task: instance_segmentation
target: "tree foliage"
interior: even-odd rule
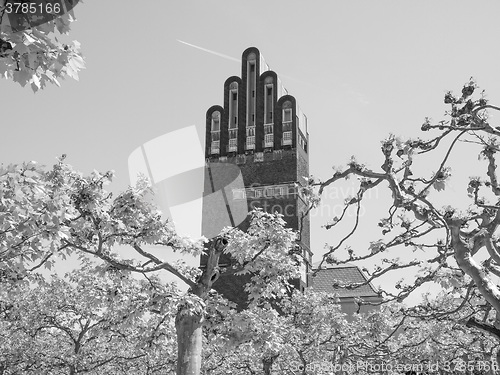
[[[118,372],[124,374],[158,374],[173,373],[175,362],[175,338],[173,323],[175,315],[175,297],[177,293],[175,286],[165,284],[156,278],[140,281],[125,273],[94,266],[88,263],[84,266],[61,277],[54,273],[48,280],[39,275],[31,278],[31,282],[11,282],[2,284],[0,315],[0,368],[3,374],[54,374],[58,373],[73,374],[105,374]]]
[[[209,241],[205,239],[194,240],[178,236],[171,225],[161,218],[161,214],[151,202],[152,191],[147,181],[143,180],[115,197],[104,188],[112,179],[112,173],[93,172],[90,176],[84,176],[63,162],[64,156],[50,170],[33,163],[0,167],[0,271],[4,281],[28,281],[33,273],[42,268],[52,269],[56,261],[72,256],[84,261],[89,257],[103,261],[108,269],[118,272],[133,272],[148,279],[164,270],[174,275],[190,287],[187,293],[175,292],[177,349],[177,373],[182,374],[199,374],[201,365],[202,330],[205,323],[207,303],[213,284],[221,273],[249,273],[251,280],[247,287],[250,304],[258,305],[269,299],[279,298],[290,291],[289,280],[298,276],[298,266],[288,252],[296,239],[296,234],[284,227],[285,223],[281,217],[259,211],[254,212],[247,232],[228,228],[218,237]],[[188,266],[182,262],[170,262],[166,260],[173,251],[198,256],[204,251],[209,259],[204,269]],[[219,268],[219,258],[223,251],[233,256],[235,263],[231,268]],[[150,246],[164,247],[165,251],[160,259]],[[136,254],[126,257],[122,251],[126,247]]]
[[[48,19],[42,23],[34,23],[35,26],[29,26],[18,29],[9,22],[9,4],[4,0],[0,0],[0,76],[18,83],[23,87],[29,84],[34,92],[44,88],[48,83],[60,85],[59,80],[68,77],[78,80],[78,73],[85,65],[80,49],[80,45],[77,41],[63,42],[70,31],[72,23],[75,19],[72,9],[64,12],[64,7],[69,5],[68,1],[60,3],[63,10],[60,16],[52,19]]]

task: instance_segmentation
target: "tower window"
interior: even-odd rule
[[[212,122],[211,131],[220,131],[220,123],[219,119],[214,119]]]
[[[273,118],[272,114],[274,109],[273,86],[273,84],[266,84],[264,93],[265,95],[265,99],[264,103],[265,109],[265,124],[269,124],[273,122]],[[270,80],[272,78],[267,76],[266,80]]]
[[[291,122],[292,120],[292,109],[290,108],[283,110],[283,122]]]
[[[307,144],[304,138],[300,135],[298,137],[298,143],[305,152],[307,152]]]
[[[219,154],[220,152],[220,113],[221,112],[217,111],[212,114],[211,123],[211,154]]]
[[[233,199],[237,200],[240,199],[244,199],[246,198],[246,194],[245,189],[233,189]]]
[[[256,57],[253,53],[248,56],[247,67],[247,76],[246,107],[246,124],[251,125],[255,124],[253,116],[256,112],[256,108],[255,91],[257,86],[256,81],[257,77],[256,66]]]
[[[284,195],[284,187],[276,187],[274,193],[275,191],[275,195],[277,196]]]
[[[230,90],[228,94],[229,96],[229,128],[235,128],[237,127],[238,105],[238,83],[233,81],[230,85]]]
[[[248,150],[252,149],[255,149],[255,126],[247,126],[246,129],[246,149]]]

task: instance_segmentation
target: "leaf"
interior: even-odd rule
[[[31,81],[31,85],[34,92],[39,91],[37,90],[41,88],[41,85],[39,77],[38,78],[37,74],[34,74],[32,77]]]
[[[382,239],[378,239],[380,240],[370,242],[369,249],[373,255],[385,249],[385,244],[383,240]]]
[[[440,191],[444,190],[445,188],[445,183],[444,181],[436,180],[432,185],[435,190]]]
[[[469,185],[468,189],[467,187],[467,192],[470,197],[472,197],[474,193],[475,189],[474,186]]]
[[[14,52],[17,52],[22,55],[22,54],[27,53],[29,52],[29,48],[23,43],[18,43],[13,49]]]

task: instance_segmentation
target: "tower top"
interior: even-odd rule
[[[296,100],[283,85],[281,80],[276,73],[269,67],[260,51],[255,47],[249,47],[242,53],[241,68],[241,76],[230,76],[224,83],[224,99],[223,106],[217,105],[211,106],[207,112],[207,123],[206,158],[214,158],[225,157],[229,155],[281,150],[300,146],[307,155],[308,133],[307,118],[300,108]]]
[[[277,97],[278,99],[285,95],[289,95],[289,91],[285,87],[282,82],[279,76],[271,69],[269,65],[266,61],[263,55],[258,48],[254,47],[248,47],[242,54],[241,76],[242,78],[247,67],[248,62],[257,64],[258,60],[257,74],[261,76],[268,72],[272,72],[276,78],[277,86]],[[299,123],[297,124],[304,135],[308,136],[307,122],[307,118],[300,108],[298,104],[297,100],[295,100],[295,105],[297,109],[299,119]]]

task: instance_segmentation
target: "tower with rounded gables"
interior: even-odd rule
[[[305,214],[307,206],[299,191],[300,186],[306,184],[305,177],[309,176],[309,142],[307,118],[301,110],[294,96],[290,95],[275,72],[271,70],[257,48],[252,47],[245,50],[242,55],[241,77],[232,75],[224,83],[223,105],[215,105],[209,108],[206,114],[205,158],[210,165],[235,165],[241,172],[244,186],[233,189],[225,195],[229,223],[244,230],[248,227],[248,221],[235,222],[231,214],[231,202],[246,201],[249,212],[257,206],[268,212],[282,214],[287,226],[299,232],[298,244],[304,259],[302,266],[302,277],[294,282],[295,286],[302,290],[307,286],[307,273],[311,267],[310,232],[309,214]],[[242,279],[235,276],[228,276],[219,278],[213,287],[233,301],[242,303]],[[204,193],[202,230],[202,234],[212,233],[222,226],[207,199]],[[213,190],[213,176],[205,176],[205,192]],[[202,257],[201,266],[207,261]],[[230,261],[227,259],[221,259],[222,263]],[[210,167],[206,173],[210,173]]]

